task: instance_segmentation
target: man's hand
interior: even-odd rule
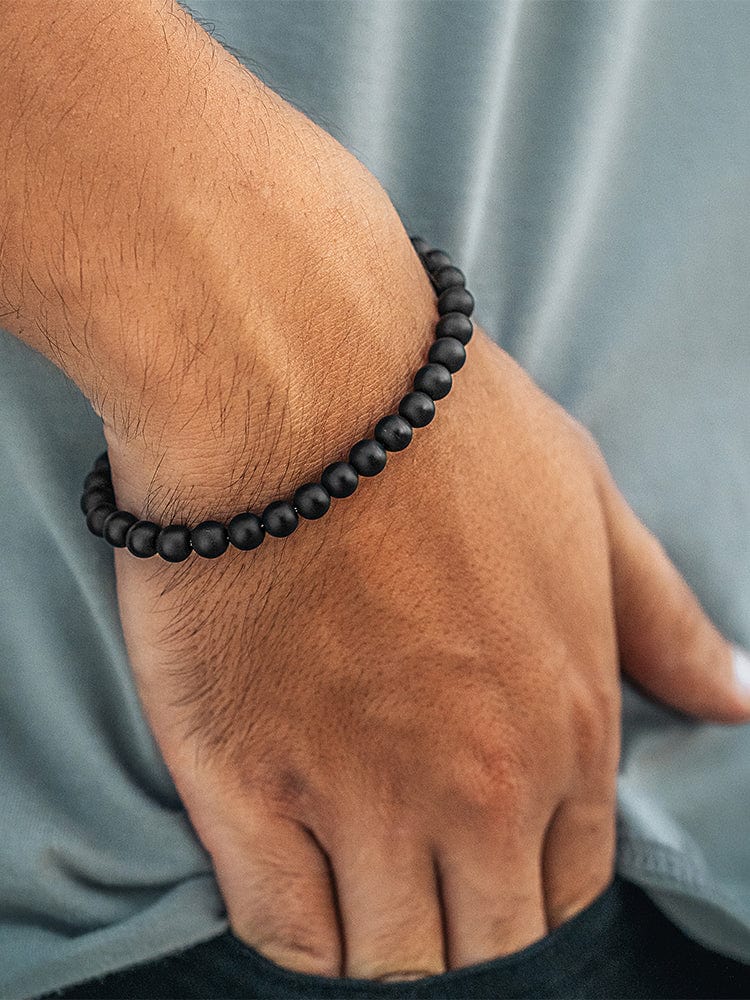
[[[213,859],[235,933],[276,961],[303,971],[371,977],[421,976],[513,951],[545,934],[595,897],[611,878],[619,714],[619,665],[645,689],[681,710],[728,722],[748,719],[750,699],[731,678],[730,652],[660,548],[623,503],[591,438],[479,331],[435,421],[373,481],[286,540],[269,539],[258,551],[170,567],[117,554],[116,569],[125,634],[143,706],[195,826]],[[389,201],[376,182],[344,149],[248,74],[170,0],[15,0],[7,6],[0,54],[0,135],[7,163],[0,188],[0,286],[6,326],[57,362],[85,391],[105,421],[118,503],[142,516],[196,521],[261,507],[317,475],[394,406],[424,358],[436,317],[430,286]]]
[[[480,332],[469,346],[467,364],[432,424],[374,480],[317,522],[303,524],[292,537],[208,563],[195,558],[181,569],[147,566],[120,551],[116,563],[123,624],[144,707],[200,837],[211,853],[235,934],[284,966],[312,973],[378,978],[424,976],[516,951],[571,917],[602,891],[612,876],[619,723],[619,660],[635,681],[679,709],[722,721],[746,720],[750,703],[732,677],[729,651],[662,550],[626,506],[588,436]]]

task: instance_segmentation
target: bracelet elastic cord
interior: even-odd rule
[[[332,498],[341,499],[353,495],[362,477],[374,477],[386,467],[387,453],[401,451],[411,443],[414,429],[425,427],[435,416],[435,401],[444,398],[452,388],[453,376],[466,361],[465,346],[472,337],[474,298],[466,288],[464,275],[441,250],[435,249],[418,236],[411,241],[436,291],[439,317],[426,363],[414,376],[413,389],[400,400],[397,413],[383,416],[374,427],[372,437],[355,442],[346,461],[333,462],[324,469],[319,482],[302,484],[290,499],[272,501],[261,514],[246,511],[237,514],[226,524],[210,519],[190,528],[183,524],[161,525],[138,517],[116,506],[107,451],[100,455],[85,480],[81,505],[89,530],[113,546],[127,549],[141,559],[157,555],[169,562],[182,562],[194,552],[207,559],[225,554],[230,544],[239,550],[255,550],[267,536],[286,537],[296,530],[300,517],[314,521],[329,512]]]

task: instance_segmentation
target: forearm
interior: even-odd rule
[[[123,5],[85,0],[14,2],[5,16],[5,43],[0,54],[0,140],[7,154],[0,206],[5,222],[0,260],[4,325],[59,364],[90,396],[124,462],[132,454],[138,471],[127,474],[135,501],[158,467],[165,483],[179,471],[184,490],[211,495],[234,473],[247,503],[284,489],[365,430],[368,417],[392,406],[424,352],[433,316],[430,291],[390,204],[370,175],[335,142],[269,91],[171,1],[145,0]],[[237,495],[215,497],[230,509]]]
[[[215,89],[210,72],[202,72],[198,62],[215,63],[211,39],[187,32],[187,21],[173,5],[137,1],[126,5],[78,0],[33,3],[23,0],[12,5],[0,69],[1,137],[6,156],[2,210],[6,222],[2,264],[4,297],[14,313],[7,317],[17,334],[54,357],[84,384],[91,382],[91,368],[111,370],[137,358],[135,349],[125,353],[121,341],[153,350],[136,323],[150,297],[168,309],[169,288],[158,284],[178,262],[186,273],[193,263],[195,234],[208,230],[216,212],[196,186],[192,150],[202,148],[203,165],[220,182],[223,165],[218,134],[210,141],[208,115],[215,134],[222,126],[229,88],[223,87],[222,100],[208,98]],[[251,87],[244,103],[246,118],[259,112],[262,91]],[[166,355],[172,347],[169,327],[160,348]],[[83,327],[87,325],[90,348],[85,350]],[[96,359],[85,357],[95,348]]]

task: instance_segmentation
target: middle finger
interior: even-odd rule
[[[373,979],[411,979],[438,974],[445,971],[442,923],[433,862],[428,844],[415,830],[386,821],[380,816],[362,816],[342,833],[331,854],[343,930],[346,976]]]

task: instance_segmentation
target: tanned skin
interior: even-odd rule
[[[116,552],[115,565],[123,628],[142,705],[197,832],[212,857],[234,933],[283,966],[310,973],[394,979],[439,973],[521,949],[587,906],[612,879],[621,669],[644,690],[684,712],[729,723],[750,719],[750,697],[733,679],[730,650],[665,554],[622,499],[592,438],[479,330],[435,420],[379,477],[286,540],[269,539],[256,551],[172,566]],[[3,325],[64,369],[103,417],[119,505],[155,520],[222,518],[291,494],[391,412],[425,355],[437,319],[433,293],[386,192],[352,155],[248,72],[172,0],[7,0],[0,39],[0,143],[6,155],[0,185],[0,301]]]

